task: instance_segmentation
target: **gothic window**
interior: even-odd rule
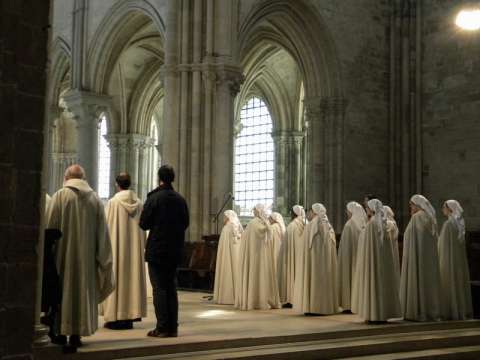
[[[274,194],[274,145],[272,137],[272,120],[268,109],[264,102],[260,98],[252,97],[242,109],[240,114],[241,130],[235,142],[234,184],[235,198],[235,204],[240,216],[251,216],[253,207],[258,203],[262,203],[269,207],[273,204]]]
[[[98,194],[100,198],[104,199],[108,199],[110,195],[110,157],[111,159],[110,150],[107,141],[105,137],[107,134],[107,120],[105,115],[102,115],[100,119],[100,125],[98,133]]]

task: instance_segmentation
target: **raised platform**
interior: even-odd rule
[[[397,321],[384,325],[367,325],[356,316],[340,314],[331,316],[307,317],[295,313],[290,309],[283,309],[267,311],[237,311],[231,306],[221,306],[212,304],[203,298],[208,294],[198,293],[180,292],[180,322],[179,337],[172,339],[154,339],[146,337],[146,332],[154,326],[153,306],[149,302],[149,317],[142,322],[135,324],[136,329],[124,331],[114,331],[102,328],[93,336],[84,338],[85,345],[75,355],[63,355],[59,347],[51,346],[37,350],[36,357],[40,359],[110,359],[133,358],[158,359],[184,359],[269,358],[273,359],[294,358],[339,358],[376,355],[409,351],[421,351],[462,346],[468,347],[480,344],[480,321],[428,323],[413,323]],[[473,349],[466,354],[472,354],[477,349]]]

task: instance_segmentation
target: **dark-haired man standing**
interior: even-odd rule
[[[176,287],[176,270],[181,259],[185,237],[185,232],[189,225],[189,212],[185,199],[173,189],[172,184],[175,178],[174,169],[168,165],[163,165],[158,172],[159,186],[148,195],[140,221],[140,227],[144,230],[150,230],[146,248],[145,259],[148,263],[149,273],[153,291],[153,300],[157,321],[157,327],[149,332],[147,336],[158,337],[176,337],[178,326],[178,301]]]
[[[104,317],[106,328],[117,330],[132,329],[134,320],[139,320],[147,315],[146,285],[144,255],[145,243],[145,233],[139,226],[140,215],[143,207],[135,192],[130,190],[131,180],[129,173],[120,173],[116,178],[116,195],[108,201],[105,210],[113,251],[113,266],[117,283],[116,289],[102,304],[100,308],[101,313]]]

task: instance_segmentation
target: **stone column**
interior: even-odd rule
[[[163,158],[164,163],[172,165],[177,170],[179,166],[179,124],[178,113],[179,107],[178,100],[179,96],[178,89],[178,73],[177,69],[178,61],[179,35],[179,31],[178,27],[179,21],[179,9],[181,1],[173,0],[168,0],[166,18],[165,53],[165,64],[162,70],[162,74],[165,91],[164,106],[164,118],[169,120],[169,126],[165,126],[162,136],[161,143],[165,144],[165,150]]]
[[[118,173],[119,151],[119,146],[117,134],[109,134],[105,136],[105,138],[108,144],[110,151],[110,183],[109,192],[111,195],[115,194],[115,179]]]
[[[289,147],[288,134],[283,132],[272,133],[274,143],[275,165],[274,174],[276,181],[275,180],[274,204],[276,211],[280,212],[281,214],[286,215],[288,211],[290,195],[289,197],[290,188],[289,179],[291,172],[290,163],[288,157],[289,152],[288,145]]]
[[[305,166],[304,161],[304,154],[303,147],[305,134],[302,132],[293,132],[290,136],[289,148],[291,162],[292,166],[290,168],[291,179],[290,186],[291,190],[290,195],[290,202],[289,207],[293,204],[301,204],[305,206],[305,201],[303,198],[303,180],[304,174],[303,170]]]
[[[76,153],[70,153],[54,152],[52,155],[52,161],[53,169],[52,174],[53,176],[52,181],[52,185],[55,193],[63,186],[64,174],[67,167],[77,162]]]
[[[346,101],[340,97],[328,97],[326,98],[315,98],[305,99],[306,111],[308,123],[306,142],[307,146],[307,205],[317,202],[322,202],[326,207],[335,229],[340,231],[344,218],[343,158],[343,135]]]
[[[234,0],[210,0],[180,1],[170,0],[167,7],[166,60],[162,72],[165,89],[165,118],[169,120],[169,125],[162,134],[162,162],[173,165],[177,173],[176,187],[189,203],[191,212],[191,224],[188,235],[190,240],[197,241],[204,235],[213,231],[212,217],[223,203],[224,197],[233,191],[233,100],[238,91],[242,73],[235,56],[234,34],[237,28],[234,16]]]
[[[149,155],[151,147],[151,138],[145,136],[141,142],[139,148],[139,178],[137,188],[138,196],[142,199],[146,198],[147,192],[148,194],[147,187],[150,180],[147,161],[151,161]]]
[[[215,175],[212,180],[212,184],[211,203],[213,207],[213,213],[219,210],[222,205],[224,197],[233,191],[233,157],[234,135],[234,100],[239,90],[243,77],[241,71],[234,67],[228,68],[224,68],[219,72],[217,80],[217,86],[215,92],[215,101],[216,105],[214,119],[212,126],[214,143],[213,144],[212,153],[213,165],[211,173]],[[230,202],[229,206],[233,205]]]
[[[325,183],[327,192],[326,197],[328,200],[327,208],[330,214],[333,219],[332,224],[337,231],[340,231],[344,223],[344,182],[343,178],[344,174],[344,155],[343,151],[344,135],[344,123],[345,111],[347,103],[345,99],[340,97],[330,97],[322,99],[321,110],[322,108],[323,123],[325,127],[325,152],[327,156],[326,163],[326,179]]]
[[[110,98],[106,96],[76,90],[72,90],[65,95],[64,99],[70,111],[74,114],[74,118],[77,122],[77,145],[78,161],[80,165],[84,167],[87,179],[94,190],[98,190],[98,133],[99,119],[101,112],[108,108],[110,104]]]
[[[325,160],[325,128],[324,130],[321,108],[321,98],[310,98],[304,100],[306,115],[306,143],[307,147],[306,152],[306,175],[307,179],[306,183],[305,200],[305,205],[308,206],[316,202],[325,201],[325,173],[326,169]]]

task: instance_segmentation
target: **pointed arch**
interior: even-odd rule
[[[114,64],[132,36],[135,33],[150,21],[154,24],[158,32],[162,44],[164,43],[165,35],[165,25],[157,9],[146,0],[123,0],[118,2],[108,11],[109,15],[102,21],[95,33],[91,42],[93,45],[88,52],[88,64],[90,64],[88,80],[89,88],[98,93],[105,93],[108,85],[108,80]]]
[[[251,54],[259,51],[273,44],[286,50],[296,61],[303,75],[306,96],[313,97],[340,96],[342,93],[340,69],[334,42],[325,23],[316,9],[310,4],[303,0],[292,1],[286,0],[264,0],[255,5],[246,17],[240,28],[240,58],[242,62]]]
[[[57,37],[52,43],[51,56],[51,62],[49,80],[50,82],[47,96],[48,104],[52,107],[58,106],[58,101],[63,88],[62,83],[71,67],[71,49],[69,44],[61,37]]]

